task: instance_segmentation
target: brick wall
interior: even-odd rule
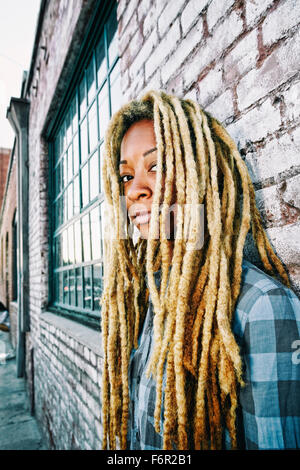
[[[118,8],[119,28],[119,46],[123,76],[122,87],[126,99],[131,99],[150,89],[160,89],[196,100],[223,123],[237,143],[255,184],[257,199],[269,237],[275,250],[288,269],[294,290],[300,295],[300,202],[299,198],[300,166],[299,154],[300,148],[300,29],[300,3],[296,0],[155,0],[119,0]],[[257,253],[249,240],[245,254],[257,262]]]
[[[10,149],[2,148],[0,148],[0,209],[2,205],[2,204],[5,187],[6,183],[7,171],[8,168],[11,151]]]

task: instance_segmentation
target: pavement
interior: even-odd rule
[[[9,332],[0,331],[0,450],[48,450],[45,446],[40,432],[37,425],[35,418],[31,415],[28,396],[26,390],[25,382],[24,378],[17,378],[15,354],[9,338]]]

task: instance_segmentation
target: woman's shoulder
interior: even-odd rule
[[[236,306],[234,320],[234,330],[237,335],[242,337],[247,323],[256,322],[266,322],[261,327],[268,327],[268,322],[281,321],[296,321],[300,330],[300,303],[299,299],[293,291],[285,286],[281,282],[267,274],[247,260],[243,260],[241,286],[240,294]]]

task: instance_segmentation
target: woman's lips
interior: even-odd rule
[[[141,212],[137,212],[133,219],[134,224],[137,225],[141,225],[148,224],[150,220],[151,215],[151,211],[145,211]]]

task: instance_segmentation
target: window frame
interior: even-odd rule
[[[49,220],[49,265],[48,288],[48,301],[47,310],[66,317],[96,329],[100,330],[101,311],[95,312],[92,305],[90,310],[77,306],[58,305],[55,298],[55,280],[54,276],[55,262],[54,258],[55,254],[54,234],[56,230],[54,216],[55,176],[55,137],[59,129],[65,123],[66,115],[71,106],[72,100],[76,96],[77,113],[79,113],[79,90],[82,78],[85,75],[85,92],[88,93],[87,74],[87,68],[92,58],[94,66],[94,79],[96,80],[97,69],[95,71],[96,59],[95,54],[97,45],[104,36],[106,63],[109,46],[107,42],[107,30],[105,26],[113,10],[117,8],[117,2],[105,2],[99,2],[88,27],[88,31],[83,42],[79,56],[66,89],[65,95],[61,101],[63,104],[51,121],[47,137],[49,152],[49,189],[48,193],[49,199],[48,210]],[[111,73],[119,61],[119,56],[117,53],[106,71],[105,77],[99,85],[93,99],[86,107],[84,118],[78,114],[77,118],[78,130],[78,137],[80,132],[79,124],[88,117],[89,111],[96,102],[97,120],[99,111],[98,99],[94,97],[99,95],[104,86],[112,87],[109,82]],[[82,209],[82,205],[76,216],[59,226],[60,229],[66,222],[66,226],[74,224],[76,220],[82,220],[85,214],[90,214],[95,207],[100,208],[104,199],[103,188],[100,186],[100,193]],[[84,292],[83,271],[86,265],[92,270],[95,264],[92,259],[87,265],[83,262],[80,267],[68,265],[65,272],[74,272],[76,278],[76,268],[81,270],[82,293]],[[98,154],[98,165],[100,161],[100,146],[103,148],[104,136],[98,135],[97,145],[94,149],[84,161],[89,162],[96,151]],[[78,177],[79,181],[79,197],[82,198],[82,190],[80,182],[81,176],[81,169],[84,164],[79,157]],[[108,96],[108,109],[111,116],[111,95],[109,89]],[[93,281],[93,276],[91,270],[91,284]],[[99,169],[99,184],[100,180],[100,167]],[[93,293],[93,284],[90,285]],[[66,190],[68,184],[63,187]],[[79,155],[81,150],[79,147]]]

